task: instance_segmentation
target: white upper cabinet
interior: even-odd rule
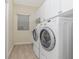
[[[37,16],[41,18],[48,19],[56,16],[63,13],[64,12],[68,11],[73,8],[73,1],[71,0],[45,0],[45,1],[41,6],[36,13],[36,17]]]
[[[62,5],[60,7],[62,12],[65,12],[73,8],[73,0],[61,0],[60,4]]]
[[[39,8],[38,13],[40,14],[37,14],[41,16],[40,17],[47,19],[52,17],[56,17],[54,16],[58,15],[59,7],[59,0],[45,0],[45,1],[41,7]]]

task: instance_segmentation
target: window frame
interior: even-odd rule
[[[24,15],[24,14],[17,14],[17,29],[18,31],[26,31],[29,30],[30,27],[29,27],[29,21],[30,19],[29,18],[30,18],[30,15]],[[19,21],[19,18],[20,16],[25,16],[28,17],[28,19],[26,19],[26,23],[28,23],[28,25],[24,25],[25,24],[25,21],[23,25],[21,24],[23,28],[21,28],[19,29],[19,27],[20,25],[19,25],[19,22],[21,22],[21,21]],[[23,29],[23,28],[26,28],[26,29]],[[27,21],[28,20],[28,22]],[[21,19],[20,20],[21,20]],[[24,26],[23,25],[24,25]],[[25,27],[26,26],[26,27]]]

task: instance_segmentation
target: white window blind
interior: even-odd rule
[[[17,23],[18,21],[17,25],[17,29],[20,30],[29,30],[29,15],[22,15],[18,14],[17,17],[18,15],[18,19]]]

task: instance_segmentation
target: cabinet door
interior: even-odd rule
[[[51,17],[56,17],[54,16],[58,15],[59,7],[59,0],[46,0],[42,8],[42,10],[43,10],[45,11],[41,13],[44,13],[45,18],[47,18],[47,19]]]
[[[73,8],[73,0],[61,0],[61,11],[64,12],[65,12]]]

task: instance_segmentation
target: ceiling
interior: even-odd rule
[[[43,0],[16,0],[15,3],[16,4],[24,5],[27,6],[38,7],[45,1]]]

